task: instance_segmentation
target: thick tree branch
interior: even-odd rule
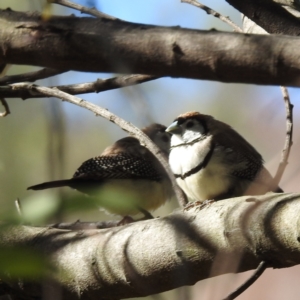
[[[190,285],[202,279],[226,273],[247,271],[254,268],[263,260],[268,262],[272,267],[281,268],[289,267],[300,263],[299,223],[300,219],[300,194],[271,194],[255,197],[247,196],[215,202],[201,209],[197,206],[185,211],[179,211],[163,218],[135,223],[120,227],[100,230],[71,231],[48,228],[39,228],[24,226],[17,226],[1,232],[0,247],[18,247],[22,245],[29,245],[47,255],[59,270],[54,276],[62,285],[65,299],[114,299],[144,296],[168,290],[184,285]],[[32,295],[37,296],[39,283],[22,282],[20,288],[15,282],[11,289],[17,291],[22,288],[24,299],[31,299]]]
[[[0,63],[25,64],[44,66],[56,69],[70,69],[82,71],[150,74],[154,76],[167,76],[203,79],[227,82],[236,82],[275,85],[300,86],[300,39],[296,37],[253,35],[237,33],[230,33],[182,29],[177,27],[159,27],[104,19],[65,17],[53,17],[47,22],[41,20],[39,16],[5,10],[0,12],[0,27],[4,30],[0,31]]]

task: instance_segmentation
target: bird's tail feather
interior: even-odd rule
[[[54,188],[66,186],[70,186],[71,180],[69,179],[65,179],[67,180],[61,180],[46,182],[39,184],[28,187],[27,190],[41,190],[50,188]]]

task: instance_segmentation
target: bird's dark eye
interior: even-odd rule
[[[194,123],[191,121],[189,121],[188,123],[187,121],[186,128],[190,128],[194,126]]]

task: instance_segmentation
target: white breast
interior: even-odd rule
[[[227,191],[229,184],[228,170],[222,163],[217,151],[214,151],[207,165],[198,172],[183,179],[177,177],[177,182],[190,199],[194,200],[203,201],[207,199],[213,199],[213,197]],[[169,163],[174,174],[182,175],[182,176],[203,162],[208,153],[211,148],[211,137],[191,145],[185,145],[176,147],[172,149],[169,158]]]

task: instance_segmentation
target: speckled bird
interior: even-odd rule
[[[47,182],[28,187],[28,189],[35,190],[40,190],[68,186],[92,197],[103,196],[103,191],[117,192],[118,201],[108,200],[100,201],[100,204],[103,209],[110,213],[123,216],[136,214],[142,209],[147,211],[156,209],[165,203],[173,194],[172,186],[168,177],[164,169],[152,153],[145,147],[140,144],[139,140],[133,137],[126,137],[117,141],[112,145],[106,148],[101,155],[90,159],[82,163],[71,179],[60,180]],[[171,135],[165,131],[166,126],[155,123],[142,129],[167,157],[169,152]]]

